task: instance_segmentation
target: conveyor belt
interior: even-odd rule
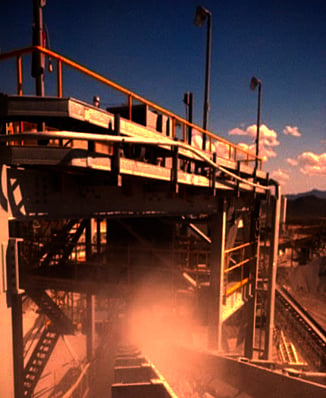
[[[292,296],[285,289],[278,288],[276,291],[276,298],[277,318],[284,318],[280,320],[281,325],[286,321],[286,327],[289,328],[290,333],[294,335],[299,344],[301,349],[306,348],[304,351],[314,356],[313,362],[321,369],[318,370],[325,370],[326,364],[326,332]]]

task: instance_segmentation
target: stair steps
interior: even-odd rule
[[[51,241],[46,249],[44,254],[40,260],[40,267],[56,266],[60,266],[64,265],[67,261],[71,253],[78,241],[83,231],[86,226],[86,220],[81,221],[73,219],[74,220],[70,220],[62,231],[59,236],[52,237]]]
[[[28,294],[38,306],[41,311],[48,317],[52,324],[52,327],[56,329],[59,333],[64,334],[74,334],[74,326],[71,320],[66,316],[62,310],[52,299],[44,290],[28,290]]]
[[[55,331],[51,325],[47,327],[45,327],[39,340],[25,368],[24,373],[24,397],[31,398],[33,394],[34,389],[37,384],[44,369],[58,340],[60,334]]]

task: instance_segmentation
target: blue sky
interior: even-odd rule
[[[50,34],[50,45],[53,50],[97,72],[184,117],[185,109],[182,99],[185,92],[192,91],[194,96],[194,121],[202,126],[202,118],[205,58],[206,25],[198,29],[193,23],[196,6],[201,4],[212,12],[212,51],[209,129],[220,136],[250,148],[254,146],[257,98],[257,93],[249,90],[250,78],[255,74],[262,82],[262,124],[260,153],[267,157],[263,168],[282,183],[284,193],[303,192],[314,188],[326,190],[326,26],[326,0],[220,0],[200,2],[189,0],[150,1],[96,0],[48,0],[44,10],[44,19]],[[0,19],[0,50],[4,52],[31,44],[32,18],[32,0],[2,0]],[[94,94],[100,95],[103,106],[117,104],[117,98],[103,88],[64,72],[64,94],[91,101]],[[9,65],[0,65],[0,91],[14,92],[15,86]],[[46,75],[46,93],[52,95],[53,76]]]

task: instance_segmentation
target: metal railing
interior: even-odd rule
[[[250,282],[248,270],[245,269],[246,265],[248,267],[250,262],[257,258],[251,253],[251,249],[257,242],[246,242],[235,247],[224,250],[224,262],[225,266],[224,270],[225,284],[224,282],[225,290],[224,295],[226,297],[232,294],[236,291],[240,289],[244,286]],[[232,286],[226,289],[226,287],[228,284],[228,280],[232,278],[229,276],[233,274],[233,279],[237,279]],[[231,253],[237,256],[237,260],[231,257]]]
[[[61,98],[63,95],[63,65],[67,66],[123,94],[127,97],[129,120],[132,120],[133,102],[137,101],[147,106],[157,112],[166,116],[172,120],[172,139],[177,138],[176,132],[177,126],[181,126],[182,132],[182,141],[188,144],[187,133],[189,128],[197,133],[201,134],[202,138],[206,137],[207,147],[207,152],[211,154],[219,152],[217,145],[221,145],[224,153],[218,155],[218,157],[239,162],[256,162],[258,159],[258,168],[261,169],[262,163],[262,158],[258,157],[253,153],[221,137],[217,136],[213,133],[202,128],[184,119],[170,111],[147,99],[133,92],[95,72],[55,52],[40,46],[32,46],[0,54],[0,62],[10,59],[16,58],[16,81],[17,95],[23,96],[23,56],[37,52],[49,57],[56,61],[56,87],[57,97]]]

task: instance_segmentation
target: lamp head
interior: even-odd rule
[[[211,15],[211,12],[205,8],[201,6],[197,6],[196,11],[194,23],[196,26],[201,27],[203,24],[206,18],[207,17]]]
[[[252,77],[250,83],[250,88],[251,90],[255,90],[255,88],[259,85],[261,85],[261,80],[257,79],[256,77]]]
[[[93,105],[97,107],[100,107],[100,97],[98,96],[93,96]]]

